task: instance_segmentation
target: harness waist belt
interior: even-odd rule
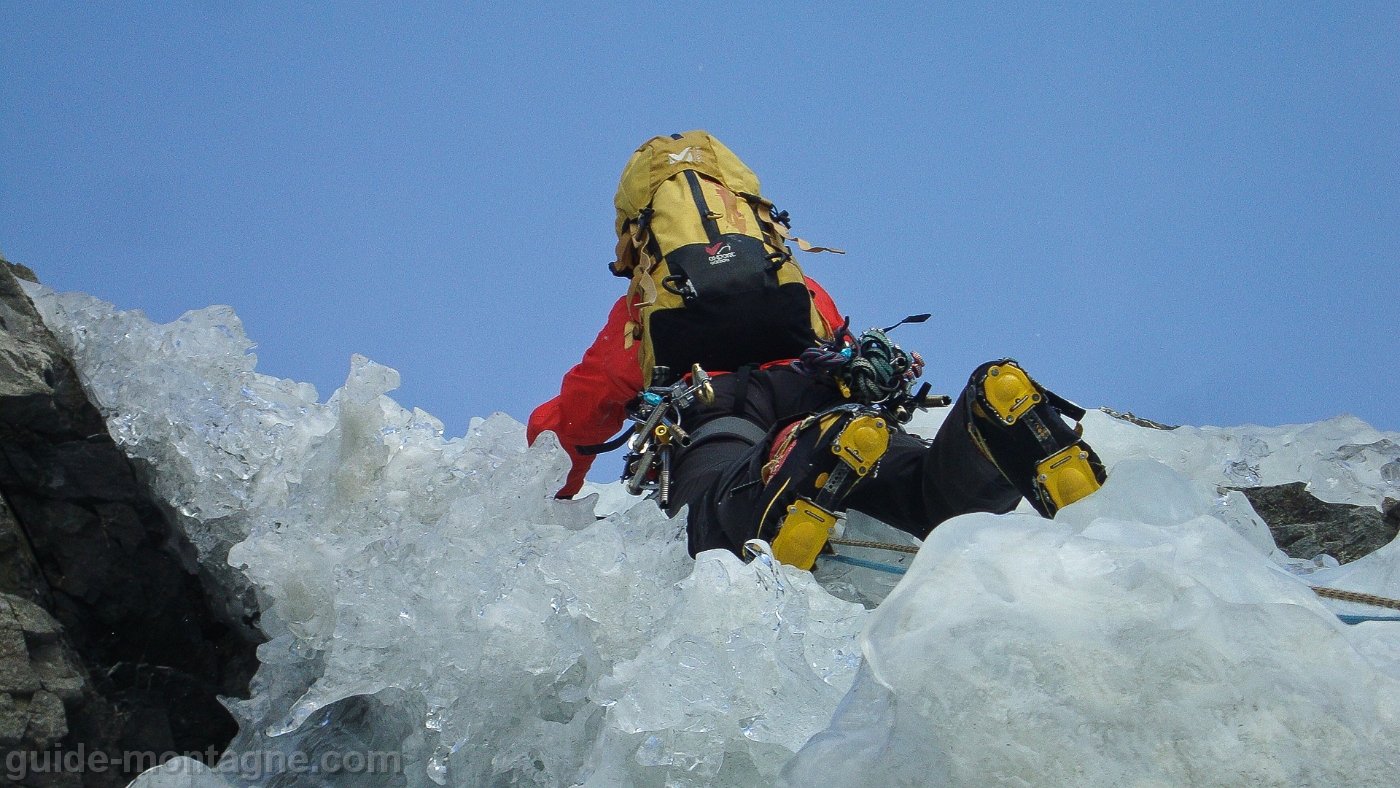
[[[752,445],[758,445],[767,438],[767,432],[756,424],[749,420],[738,416],[726,415],[709,421],[690,433],[690,445],[693,446],[709,438],[724,435],[737,437]]]

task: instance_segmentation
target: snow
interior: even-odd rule
[[[526,448],[523,426],[502,413],[474,421],[466,436],[447,439],[433,416],[393,402],[398,373],[357,355],[344,387],[322,403],[311,386],[261,375],[237,317],[227,306],[198,310],[164,326],[88,297],[32,287],[30,294],[71,355],[118,443],[141,463],[191,539],[191,562],[234,620],[257,607],[265,642],[251,700],[228,702],[242,729],[225,760],[211,770],[143,774],[141,786],[255,784],[237,775],[239,753],[374,748],[402,752],[404,784],[589,786],[835,784],[987,785],[1393,785],[1400,782],[1400,630],[1387,623],[1344,626],[1301,580],[1400,597],[1400,550],[1395,544],[1343,568],[1284,561],[1243,495],[1220,488],[1304,481],[1324,500],[1374,506],[1400,494],[1400,438],[1345,416],[1311,425],[1151,430],[1091,411],[1085,433],[1113,471],[1108,487],[1049,521],[1024,514],[963,516],[938,527],[912,562],[903,578],[838,566],[809,573],[717,552],[686,557],[682,521],[619,497],[613,484],[578,502],[552,499],[567,470],[567,456],[548,438]],[[853,513],[847,533],[892,537],[888,527]],[[914,428],[930,435],[940,417],[929,413]]]

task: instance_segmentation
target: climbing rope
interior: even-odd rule
[[[882,549],[913,554],[915,554],[919,551],[919,547],[915,546],[903,545],[870,541],[851,540],[836,538],[829,538],[828,542],[835,545],[839,545],[875,549]]]
[[[1377,607],[1400,610],[1400,600],[1365,593],[1315,586],[1311,587],[1315,594],[1321,597]],[[920,547],[899,544],[834,538],[828,538],[829,544],[871,549],[880,549],[905,553],[916,554]],[[824,557],[844,563],[901,574],[903,568],[889,566],[843,556],[834,556],[828,555]],[[1345,622],[1350,624],[1373,620],[1380,621],[1400,621],[1400,618],[1338,615]]]
[[[849,331],[849,317],[844,324],[836,329],[832,339],[817,346],[806,349],[792,365],[799,372],[810,377],[835,376],[849,363],[854,354],[854,337]]]
[[[822,559],[896,575],[904,575],[907,571],[907,567],[897,566],[880,563],[838,554],[825,554],[818,557]]]
[[[1332,599],[1385,608],[1400,610],[1400,600],[1392,599],[1363,593],[1323,587],[1312,587],[1314,592],[1319,596]]]
[[[799,359],[793,362],[793,367],[802,374],[813,377],[832,376],[849,390],[849,396],[859,402],[870,404],[882,403],[907,390],[911,383],[923,373],[924,361],[918,353],[904,350],[892,342],[884,331],[872,328],[856,338],[850,330],[848,318],[829,341],[804,351]]]

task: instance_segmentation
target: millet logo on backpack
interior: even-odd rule
[[[673,165],[685,162],[693,163],[697,164],[701,163],[701,151],[693,146],[688,146],[678,153],[668,154],[669,163]]]
[[[731,260],[735,255],[727,243],[722,241],[710,246],[704,247],[710,265],[716,265],[725,263]]]

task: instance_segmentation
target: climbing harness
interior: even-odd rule
[[[708,421],[690,433],[690,445],[694,446],[715,436],[736,437],[749,445],[755,445],[766,439],[768,433],[751,420],[735,415],[726,415]]]

